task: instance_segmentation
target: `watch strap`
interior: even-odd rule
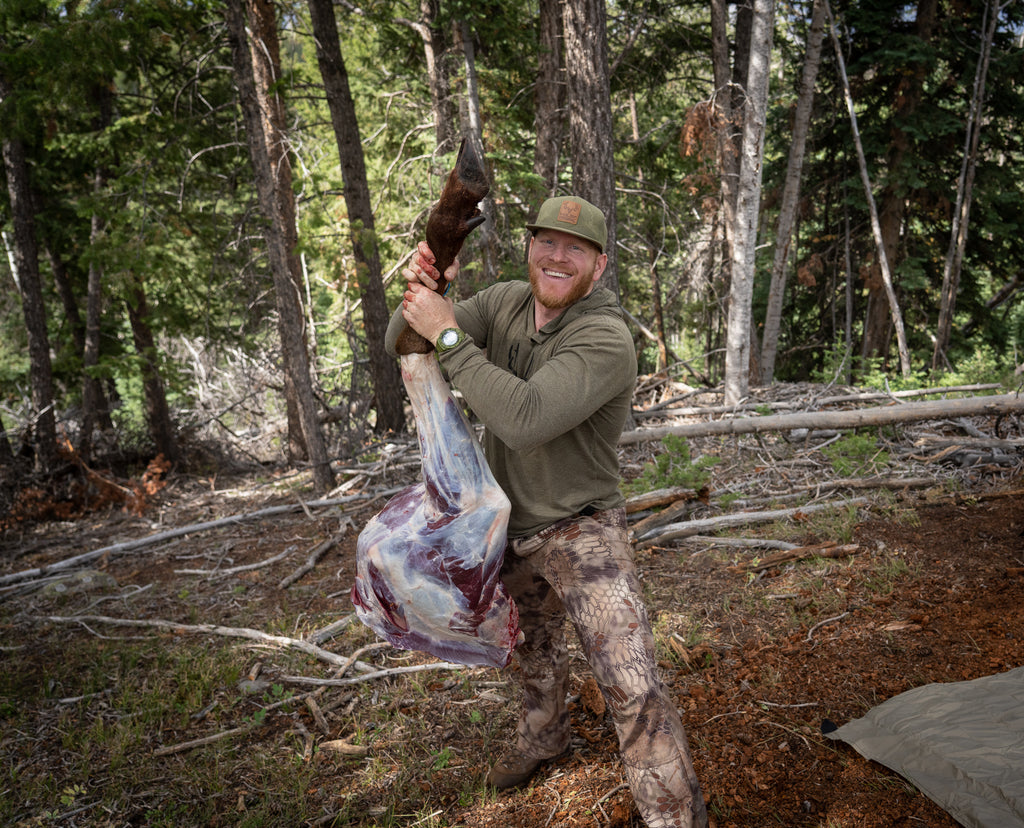
[[[435,348],[439,353],[443,353],[456,347],[464,341],[466,337],[465,333],[459,329],[453,327],[442,330],[435,343]]]

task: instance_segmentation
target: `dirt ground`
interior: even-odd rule
[[[762,828],[769,825],[868,828],[956,826],[954,820],[899,776],[820,735],[824,719],[842,724],[892,696],[921,684],[978,678],[1024,665],[1024,490],[1020,474],[980,483],[974,491],[904,494],[886,508],[859,511],[849,555],[769,568],[759,575],[736,570],[755,553],[699,540],[637,552],[662,657],[663,677],[680,707],[709,809],[718,828]],[[279,584],[318,542],[340,530],[337,511],[296,512],[238,525],[226,535],[200,531],[134,554],[110,555],[93,565],[121,585],[151,585],[131,606],[131,614],[184,621],[255,627],[291,611],[318,628],[352,611],[346,594],[354,575],[354,534],[380,503],[350,509],[354,524],[343,540],[286,594]],[[453,792],[468,774],[477,786],[500,747],[471,732],[462,738],[451,725],[459,683],[440,675],[412,714],[429,722],[461,757],[447,783],[443,774],[422,782],[423,801],[436,804],[433,821],[407,824],[583,828],[639,825],[617,758],[613,730],[590,686],[586,666],[578,656],[573,659],[573,749],[519,792],[466,798]],[[9,529],[0,540],[0,575],[41,566],[80,552],[229,514],[242,514],[269,505],[251,492],[195,482],[169,485],[151,511],[137,517],[111,512],[82,521]],[[3,596],[3,670],[26,670],[36,656],[96,635],[101,626],[28,625],[25,613],[55,610],[35,596],[6,592]],[[181,573],[188,566],[209,566],[211,557],[229,555],[233,567],[266,560],[291,547],[290,558],[233,576],[245,589],[245,607],[225,598],[225,585]],[[513,671],[476,671],[476,697],[492,700],[486,711],[504,732],[511,728],[515,708]],[[330,799],[360,781],[358,761],[323,774],[317,814],[330,813]],[[310,820],[308,824],[372,824],[388,792],[363,790],[364,821]],[[194,594],[210,590],[202,617],[188,617],[181,605],[184,583]],[[817,523],[801,539],[805,544],[827,541]],[[130,614],[108,604],[90,613]],[[56,608],[65,614],[85,608],[82,602]],[[309,732],[318,732],[314,719],[302,711]],[[45,742],[32,761],[47,762]],[[339,639],[324,646],[347,655]],[[166,741],[189,739],[189,733],[174,733]],[[233,824],[229,809],[217,824]],[[251,736],[254,749],[269,735]],[[30,630],[34,645],[22,647]],[[92,824],[82,820],[47,824]]]
[[[689,656],[699,669],[664,662],[665,678],[678,700],[704,792],[719,828],[760,828],[767,825],[884,828],[895,826],[955,827],[955,820],[897,775],[820,735],[823,720],[842,724],[892,696],[922,684],[973,679],[1024,665],[1024,616],[1018,611],[1024,598],[1024,492],[1015,494],[915,505],[919,526],[868,517],[856,529],[855,542],[864,552],[848,562],[823,562],[818,577],[844,595],[838,612],[819,613],[813,603],[803,605],[807,622],[794,629],[785,614],[810,597],[806,585],[794,588],[791,573],[777,572],[749,586],[760,595],[745,606],[723,606],[721,595],[732,591],[735,578],[711,553],[693,553],[679,570],[674,556],[653,552],[639,561],[647,578],[665,598],[661,610],[674,606],[704,615],[714,633]],[[619,780],[610,728],[584,708],[576,723],[577,751],[528,792],[503,798],[486,814],[465,815],[466,825],[591,825],[593,820],[572,820],[570,802],[600,799]],[[879,556],[905,561],[907,569],[887,590],[866,574]],[[631,806],[624,792],[602,805],[609,825],[630,825]],[[811,632],[814,625],[844,612],[848,615]]]

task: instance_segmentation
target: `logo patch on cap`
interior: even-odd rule
[[[581,212],[581,203],[574,201],[565,201],[561,204],[558,215],[557,221],[574,225],[578,224]]]

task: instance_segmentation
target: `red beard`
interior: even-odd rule
[[[538,303],[551,310],[563,310],[589,294],[594,286],[593,275],[595,268],[591,267],[587,272],[578,272],[570,278],[563,281],[568,284],[559,291],[551,278],[544,276],[540,265],[531,261],[529,267],[530,282],[534,297]],[[568,272],[568,268],[560,268],[548,267],[549,270],[564,270]]]

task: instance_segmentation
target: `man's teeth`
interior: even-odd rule
[[[567,273],[555,271],[547,270],[544,272],[550,277],[561,279],[565,279],[570,278],[570,275]]]

